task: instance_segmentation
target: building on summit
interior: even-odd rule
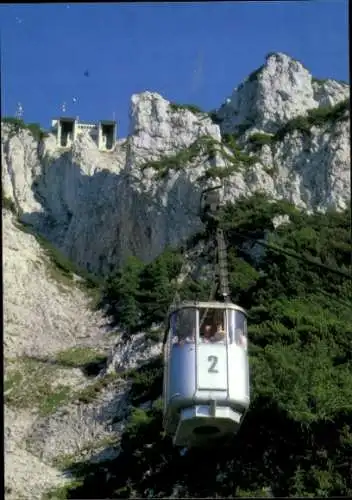
[[[51,126],[52,132],[56,133],[57,143],[60,148],[70,148],[73,144],[79,135],[85,133],[90,135],[96,142],[99,150],[109,152],[114,150],[116,142],[117,123],[113,120],[102,120],[95,124],[91,123],[80,122],[78,118],[66,117],[59,117],[59,118],[52,120]]]

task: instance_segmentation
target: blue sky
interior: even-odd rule
[[[86,4],[64,4],[0,5],[0,19],[2,62],[2,115],[14,116],[18,102],[22,103],[25,122],[39,122],[45,127],[49,126],[51,118],[61,114],[61,103],[67,102],[66,115],[78,116],[86,122],[112,118],[114,112],[119,125],[119,136],[125,136],[128,129],[128,115],[131,94],[147,90],[154,91],[175,102],[196,104],[206,110],[218,107],[231,92],[248,74],[261,65],[267,52],[282,51],[301,61],[317,77],[329,77],[348,81],[348,31],[347,0],[316,0],[312,1],[174,3]],[[91,73],[89,77],[83,76],[86,69]]]

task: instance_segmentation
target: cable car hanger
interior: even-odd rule
[[[250,383],[247,344],[247,330],[246,313],[242,308],[231,302],[228,278],[227,255],[224,233],[221,227],[219,214],[220,202],[219,186],[214,186],[203,191],[201,195],[199,215],[206,226],[210,242],[214,242],[214,261],[215,279],[208,301],[181,301],[177,290],[173,302],[168,311],[163,350],[164,358],[163,407],[163,424],[166,434],[172,436],[174,445],[184,448],[213,445],[217,447],[231,442],[230,438],[238,432],[250,404]],[[215,298],[217,291],[220,298]]]
[[[220,302],[227,303],[231,303],[228,275],[227,254],[224,231],[220,226],[219,210],[221,206],[221,202],[220,195],[218,190],[224,188],[221,184],[204,189],[201,194],[200,201],[199,215],[202,222],[206,225],[209,236],[209,240],[213,242],[215,250],[214,253],[214,279],[207,302],[213,302],[218,291],[220,298]],[[180,303],[180,296],[177,290],[167,315],[168,318],[171,311],[176,309],[178,303]],[[201,328],[208,314],[208,309],[205,310],[199,323],[199,328]],[[164,339],[164,343],[166,342],[168,326],[166,323]]]

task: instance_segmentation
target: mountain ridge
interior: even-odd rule
[[[55,136],[30,125],[2,123],[2,184],[3,206],[5,358],[5,476],[7,500],[34,499],[144,496],[239,496],[312,493],[351,494],[348,469],[340,460],[341,448],[348,454],[349,433],[344,427],[343,412],[348,412],[350,379],[348,372],[350,310],[338,300],[342,295],[348,305],[351,291],[345,278],[276,252],[267,242],[348,272],[348,210],[350,195],[349,86],[335,81],[316,82],[301,64],[281,53],[270,55],[261,69],[253,73],[219,110],[204,114],[193,106],[171,103],[152,91],[132,96],[130,136],[118,140],[112,153],[102,153],[89,133],[82,133],[70,149],[59,149]],[[253,405],[239,437],[240,455],[216,456],[213,460],[191,453],[183,462],[161,434],[160,393],[162,375],[160,321],[177,285],[185,296],[208,297],[213,275],[198,214],[201,189],[223,182],[232,299],[250,310],[250,350],[253,373]],[[302,429],[319,447],[319,458],[302,437]],[[279,441],[294,459],[281,457],[275,441]],[[330,429],[324,418],[342,423]],[[326,435],[335,435],[332,445],[324,440]],[[172,482],[163,480],[163,473],[172,475]],[[322,389],[328,379],[328,392]]]
[[[95,272],[106,272],[132,253],[146,261],[155,258],[166,245],[176,245],[199,229],[198,205],[201,189],[221,179],[225,184],[224,201],[233,201],[243,194],[248,195],[258,190],[266,191],[273,199],[287,199],[305,210],[343,209],[348,201],[350,188],[349,107],[349,86],[330,80],[317,85],[307,70],[299,63],[281,53],[270,56],[256,77],[248,80],[216,114],[221,125],[213,123],[214,114],[195,113],[179,105],[175,107],[156,93],[146,92],[131,96],[130,135],[125,139],[119,139],[113,153],[101,153],[88,133],[79,135],[72,149],[62,150],[57,147],[54,133],[37,142],[27,129],[13,135],[8,126],[3,125],[2,144],[3,169],[2,176],[4,195],[16,205],[23,221],[31,224],[76,263]],[[267,125],[278,118],[275,135],[271,140]],[[290,99],[284,100],[279,93],[285,87]],[[335,116],[329,116],[329,109],[343,108]],[[248,123],[251,113],[258,117],[257,123]],[[320,100],[313,100],[317,95],[316,85],[320,86]]]

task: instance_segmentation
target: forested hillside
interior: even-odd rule
[[[134,408],[121,440],[121,453],[116,459],[96,464],[82,462],[65,464],[65,471],[70,471],[76,485],[60,492],[61,498],[193,497],[274,496],[329,496],[352,495],[352,352],[351,223],[350,210],[311,215],[300,212],[287,202],[269,202],[264,195],[259,194],[225,206],[222,215],[222,223],[227,235],[231,291],[233,301],[246,308],[249,314],[249,346],[251,373],[251,406],[239,433],[229,447],[206,452],[190,450],[183,458],[163,434],[161,418],[162,364],[158,357],[139,369],[123,374],[133,380],[130,401]],[[131,257],[124,267],[111,275],[102,290],[101,303],[129,337],[143,328],[146,332],[153,323],[160,324],[177,288],[176,281],[186,255],[185,251],[168,249],[147,266]],[[187,277],[179,289],[181,297],[208,297],[211,282]],[[288,215],[290,221],[274,229],[273,218],[278,215]],[[207,236],[199,234],[189,242],[188,248],[201,242]],[[152,330],[151,338],[158,341],[158,331]]]

